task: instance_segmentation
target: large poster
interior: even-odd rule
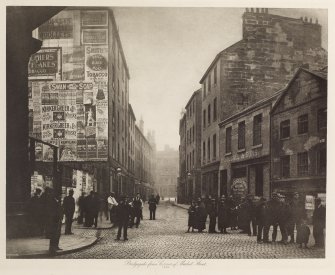
[[[40,139],[59,146],[59,161],[66,161],[97,160],[107,160],[108,120],[108,95],[106,82],[52,81],[35,81],[31,83],[32,85],[32,92],[33,120],[32,129],[34,136],[40,135]],[[52,152],[48,146],[41,146],[39,154],[38,160],[48,161],[52,161],[53,157]]]
[[[85,54],[84,47],[83,47],[77,46],[79,47],[63,47],[62,60],[62,80],[70,80],[75,81],[84,80],[85,76],[85,65],[84,67],[85,59]]]

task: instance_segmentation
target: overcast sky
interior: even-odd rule
[[[235,8],[117,8],[113,8],[119,29],[121,39],[130,74],[130,100],[138,122],[143,116],[145,132],[149,129],[155,130],[157,149],[162,150],[166,143],[173,148],[178,149],[179,141],[179,122],[181,111],[194,91],[200,88],[199,81],[217,53],[236,42],[242,38],[242,15],[245,9]],[[305,16],[313,18],[313,23],[317,17],[322,27],[322,39],[323,47],[327,50],[327,10],[297,9],[269,9],[269,13],[298,18]]]

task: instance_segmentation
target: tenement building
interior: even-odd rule
[[[272,190],[287,193],[298,192],[307,195],[317,196],[326,192],[326,165],[327,133],[327,68],[317,71],[301,68],[297,72],[288,84],[288,86],[276,102],[271,112],[271,174]]]
[[[269,198],[270,194],[270,112],[273,105],[282,91],[280,91],[271,97],[264,99],[237,113],[231,116],[219,123],[220,131],[220,150],[221,154],[220,171],[220,181],[219,192],[220,196],[233,194],[235,189],[236,191]]]
[[[270,97],[285,86],[300,66],[307,63],[311,69],[317,69],[327,65],[327,53],[321,46],[321,25],[305,18],[296,19],[270,14],[267,9],[256,9],[247,9],[243,15],[243,21],[242,28],[243,32],[242,39],[219,53],[214,59],[200,80],[202,87],[202,152],[201,156],[202,170],[202,190],[204,195],[219,195],[219,169],[220,161],[218,148],[219,130],[218,122],[222,121],[234,114],[263,99]]]
[[[182,117],[179,122],[179,135],[180,139],[179,148],[179,173],[177,187],[177,201],[180,203],[185,203],[187,199],[187,194],[186,192],[187,188],[186,186],[187,182],[187,178],[186,157],[186,145],[187,141],[186,132],[186,114],[183,110],[182,115]]]
[[[187,180],[186,189],[186,196],[189,201],[193,198],[201,196],[201,135],[202,131],[201,124],[201,88],[200,90],[195,91],[189,100],[185,107],[186,113],[186,182]]]
[[[178,155],[178,151],[173,149],[166,145],[164,149],[165,150],[157,151],[156,156],[156,167],[155,187],[156,193],[159,194],[162,199],[166,198],[176,198],[177,192],[177,181],[179,170],[179,165],[178,161],[179,157]]]

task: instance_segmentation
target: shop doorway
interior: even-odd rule
[[[225,169],[226,170],[221,170],[220,173],[220,198],[223,195],[227,196],[227,170]]]
[[[258,196],[263,196],[263,165],[256,165],[255,168],[255,195]]]

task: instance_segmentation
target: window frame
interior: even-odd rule
[[[297,154],[297,172],[298,176],[308,176],[309,174],[308,154],[308,153],[306,150],[305,152],[301,152]],[[303,161],[306,163],[301,163]],[[302,159],[303,158],[305,159]]]
[[[283,139],[290,138],[290,119],[286,119],[288,120],[284,120],[280,122],[280,139]],[[287,137],[286,134],[284,137],[284,132],[285,134],[284,130],[287,129],[288,127],[288,133]],[[288,125],[284,125],[284,123],[288,123]]]
[[[290,159],[290,155],[284,155],[286,156],[281,156],[280,158],[280,162],[281,168],[280,166],[281,171],[280,171],[282,179],[283,178],[289,178],[290,176],[290,164],[291,160]],[[288,162],[287,163],[283,163],[286,161],[288,160]],[[288,170],[283,170],[286,169]]]
[[[231,126],[226,128],[226,133],[225,148],[226,154],[231,153],[232,151],[232,128]],[[229,136],[228,134],[229,131]]]
[[[242,150],[246,148],[245,140],[246,128],[245,121],[242,121],[238,123],[238,150]]]
[[[253,146],[259,145],[262,144],[262,125],[263,119],[262,114],[259,114],[253,117]]]
[[[298,123],[297,129],[297,133],[298,135],[303,134],[304,134],[308,133],[309,129],[308,120],[308,114],[305,114],[298,116],[298,120],[297,125]]]

